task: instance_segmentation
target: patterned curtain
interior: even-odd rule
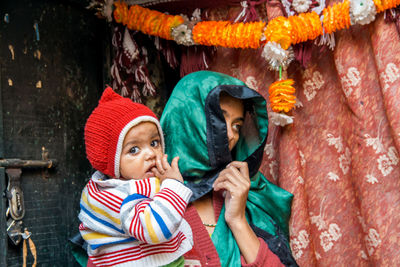
[[[293,111],[294,124],[284,127],[270,126],[263,164],[260,170],[272,181],[294,194],[290,226],[292,250],[299,266],[397,266],[400,262],[400,169],[399,160],[400,136],[400,39],[394,23],[385,23],[383,14],[379,14],[374,22],[367,26],[357,26],[335,33],[336,45],[334,51],[327,49],[323,52],[315,45],[307,68],[295,63],[288,69],[288,77],[294,78],[297,97],[303,106]],[[268,67],[260,55],[261,51],[218,48],[211,69],[232,75],[244,81],[267,98],[269,85],[278,78],[276,73],[268,71]],[[265,7],[270,19],[283,13],[278,2],[268,1]],[[214,10],[210,13],[212,18],[226,19],[226,14],[238,14],[240,7],[227,10]]]

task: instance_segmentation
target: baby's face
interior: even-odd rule
[[[163,153],[160,136],[156,125],[151,122],[142,122],[130,129],[126,135],[123,143],[120,161],[120,173],[122,179],[143,179],[153,177],[154,173],[150,170],[156,166],[156,158],[160,159],[163,155]]]

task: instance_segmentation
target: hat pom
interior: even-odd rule
[[[99,103],[103,103],[119,99],[123,97],[116,93],[111,87],[107,87],[103,93],[99,101]]]

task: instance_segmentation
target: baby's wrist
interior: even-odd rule
[[[181,183],[185,183],[184,182],[182,177],[164,177],[164,178],[159,180],[162,182],[168,179],[175,180]]]
[[[182,182],[176,179],[168,178],[167,177],[161,185],[160,190],[163,190],[164,188],[168,188],[178,194],[182,199],[188,203],[189,200],[192,194],[192,191]]]

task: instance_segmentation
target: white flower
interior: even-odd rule
[[[304,179],[300,176],[298,176],[297,179],[296,179],[299,184],[304,184]]]
[[[171,34],[173,38],[177,43],[182,45],[189,46],[194,45],[194,42],[192,38],[192,29],[188,24],[184,23],[176,27],[172,28]]]
[[[367,174],[366,177],[367,182],[373,184],[378,183],[378,179],[372,175],[371,174]]]
[[[366,145],[367,147],[372,146],[372,147],[375,151],[376,154],[378,154],[384,151],[384,147],[381,141],[380,140],[379,136],[375,138],[372,137],[368,134],[364,134]]]
[[[304,154],[303,155],[302,151],[299,150],[300,159],[300,163],[302,167],[304,167],[306,163],[306,160]]]
[[[277,180],[278,176],[278,165],[277,161],[271,161],[269,165],[270,170],[270,174],[275,181]]]
[[[392,146],[388,148],[388,154],[387,154],[390,160],[393,165],[397,165],[399,161],[399,159],[396,148]]]
[[[326,222],[324,220],[321,215],[314,215],[316,216],[311,216],[310,219],[311,219],[311,223],[316,225],[318,228],[318,230],[321,230],[326,228],[327,226]],[[313,215],[312,211],[310,214],[311,215]]]
[[[293,49],[291,46],[290,48],[286,50],[281,47],[279,43],[273,42],[268,42],[264,47],[263,49],[262,56],[269,64],[270,69],[273,70],[278,71],[280,66],[284,69],[288,69],[287,68],[293,59],[294,57]]]
[[[352,25],[357,24],[363,25],[368,24],[374,20],[377,12],[376,13],[376,8],[373,0],[350,0],[350,10],[349,10],[351,22]]]
[[[340,179],[339,176],[332,172],[329,172],[328,175],[328,179],[333,181],[335,182]]]
[[[308,101],[312,100],[316,95],[318,91],[322,88],[324,84],[324,80],[322,74],[318,71],[311,72],[313,71],[311,70],[308,71],[306,70],[303,77],[304,77],[303,87],[304,89],[304,93]]]
[[[365,236],[366,245],[368,254],[370,257],[374,252],[376,247],[377,248],[381,243],[381,241],[379,233],[374,229],[372,228],[370,228],[368,232],[368,235]]]
[[[350,168],[351,158],[351,153],[349,149],[350,148],[346,148],[345,153],[340,156],[339,159],[339,165],[342,170],[343,174],[347,174]]]
[[[309,237],[308,233],[304,230],[301,230],[298,235],[297,237],[292,237],[290,243],[291,243],[291,247],[293,251],[293,256],[296,258],[294,259],[298,259],[302,256],[303,252],[302,248],[303,249],[307,247],[309,243]]]
[[[277,125],[278,126],[285,126],[293,123],[293,116],[289,116],[285,114],[281,113],[280,113],[273,112],[269,113],[269,118],[273,124]]]
[[[298,239],[299,239],[302,249],[303,248],[307,247],[309,243],[309,236],[306,230],[303,230],[299,231]]]
[[[298,99],[296,97],[296,102],[294,106],[297,108],[303,107],[303,103]]]
[[[363,260],[368,260],[368,257],[366,253],[364,252],[366,251],[361,250],[361,258],[365,259]]]
[[[303,254],[303,250],[302,250],[299,248],[297,243],[295,242],[297,241],[293,241],[291,244],[292,251],[293,253],[293,258],[294,256],[295,260],[298,260]]]
[[[389,158],[385,155],[382,155],[377,159],[378,163],[378,168],[381,172],[383,176],[386,176],[391,173],[393,169],[392,164],[392,163]]]
[[[331,239],[335,241],[337,241],[342,235],[340,229],[340,228],[337,224],[333,223],[329,225],[329,232],[331,236]]]
[[[298,13],[300,13],[307,12],[310,7],[310,6],[312,3],[312,1],[310,0],[293,0],[292,5],[293,9]]]
[[[264,151],[270,160],[271,159],[274,157],[275,153],[272,143],[267,143],[264,148]]]
[[[341,153],[343,150],[343,146],[340,135],[339,137],[334,137],[332,134],[328,133],[327,136],[326,140],[328,141],[328,145],[330,146],[334,146],[337,150],[338,153]]]
[[[333,247],[333,243],[331,237],[331,236],[328,231],[325,231],[321,233],[320,238],[320,243],[326,253],[328,251]]]
[[[248,76],[246,79],[245,83],[247,83],[245,84],[249,86],[248,87],[256,91],[258,91],[257,81],[254,76]]]

